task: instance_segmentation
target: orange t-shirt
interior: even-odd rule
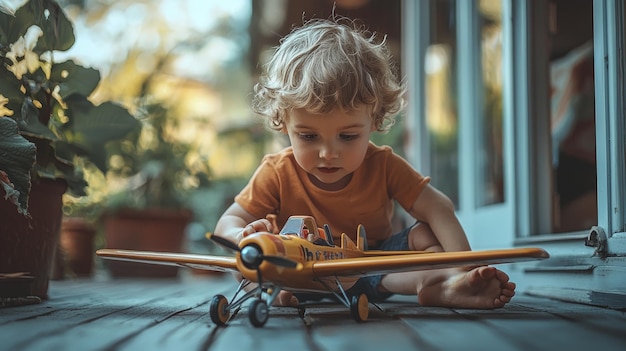
[[[269,214],[276,214],[279,231],[290,215],[310,215],[314,217],[318,226],[329,225],[335,240],[345,233],[354,240],[358,224],[364,224],[369,245],[376,245],[391,235],[394,199],[406,210],[410,209],[430,179],[420,174],[405,160],[394,153],[390,147],[385,146],[379,147],[370,142],[363,164],[355,171],[349,184],[343,189],[336,191],[328,191],[320,189],[311,182],[306,172],[297,164],[291,146],[278,153],[265,156],[249,182],[235,198],[236,203],[255,217],[264,218]]]

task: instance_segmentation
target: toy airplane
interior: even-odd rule
[[[526,248],[479,251],[445,252],[368,250],[365,231],[362,225],[357,228],[356,244],[343,232],[340,238],[340,246],[335,246],[328,224],[319,229],[311,216],[291,216],[278,235],[265,232],[255,233],[246,237],[237,245],[226,239],[208,234],[209,238],[236,253],[234,257],[191,254],[104,249],[98,250],[97,255],[109,259],[179,266],[206,270],[239,272],[243,278],[230,303],[223,295],[215,295],[210,304],[210,318],[218,325],[225,325],[233,312],[249,299],[253,299],[248,307],[250,323],[258,327],[264,326],[269,317],[268,305],[270,307],[280,291],[331,293],[348,308],[356,321],[366,321],[369,313],[369,303],[366,295],[348,297],[343,286],[363,276],[409,271],[517,262],[549,258],[548,252],[538,248]]]

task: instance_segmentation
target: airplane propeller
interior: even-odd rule
[[[211,234],[209,238],[214,241],[218,244],[224,247],[233,251],[239,252],[240,250],[239,246],[231,241],[222,237]]]
[[[298,268],[299,263],[290,259],[280,256],[263,255],[261,249],[256,246],[248,245],[242,249],[230,240],[212,234],[209,238],[218,244],[226,248],[236,252],[240,252],[242,260],[246,265],[253,269],[255,269],[265,260],[275,265],[290,268]]]
[[[257,268],[261,263],[264,260],[276,265],[288,268],[294,268],[298,267],[299,263],[290,259],[280,256],[275,256],[263,255],[260,249],[255,245],[246,245],[241,251],[241,255],[242,261],[252,268]]]

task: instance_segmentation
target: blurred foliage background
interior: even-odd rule
[[[88,196],[77,198],[65,195],[65,215],[97,218],[104,210],[117,206],[155,206],[161,201],[149,197],[148,188],[164,189],[163,182],[170,182],[169,198],[194,212],[194,222],[188,230],[191,242],[202,241],[205,232],[212,230],[219,216],[248,179],[263,155],[285,146],[287,141],[280,135],[266,131],[249,109],[250,94],[262,64],[279,39],[305,20],[316,17],[328,18],[334,14],[357,19],[373,32],[386,39],[400,67],[400,0],[346,0],[342,1],[314,0],[298,1],[271,0],[57,0],[74,25],[76,42],[71,50],[59,54],[58,60],[71,59],[100,71],[102,79],[93,96],[94,102],[111,100],[122,103],[143,123],[142,131],[128,140],[110,147],[109,173],[87,172]],[[402,154],[403,120],[399,120],[390,133],[376,136],[376,142],[393,145]],[[19,6],[20,0],[4,0],[5,6]]]
[[[198,235],[202,235],[213,226],[222,206],[222,199],[234,192],[229,185],[247,177],[264,148],[263,131],[256,124],[248,109],[248,95],[252,83],[249,65],[249,28],[252,4],[248,0],[219,1],[170,0],[61,0],[60,3],[74,24],[77,42],[71,50],[62,54],[100,70],[103,79],[94,95],[94,99],[119,101],[129,108],[143,125],[140,135],[110,147],[110,171],[104,176],[94,172],[90,174],[88,196],[80,198],[66,197],[66,215],[97,215],[112,207],[185,207],[193,209]]]

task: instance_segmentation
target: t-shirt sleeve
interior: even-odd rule
[[[277,175],[276,169],[270,161],[266,157],[261,163],[247,184],[235,198],[235,202],[252,215],[263,219],[268,213],[277,213],[280,204],[279,183],[279,179]]]
[[[430,177],[424,176],[416,170],[404,159],[394,153],[390,153],[387,158],[387,184],[390,198],[395,199],[405,210],[409,211],[421,193],[430,181]]]

